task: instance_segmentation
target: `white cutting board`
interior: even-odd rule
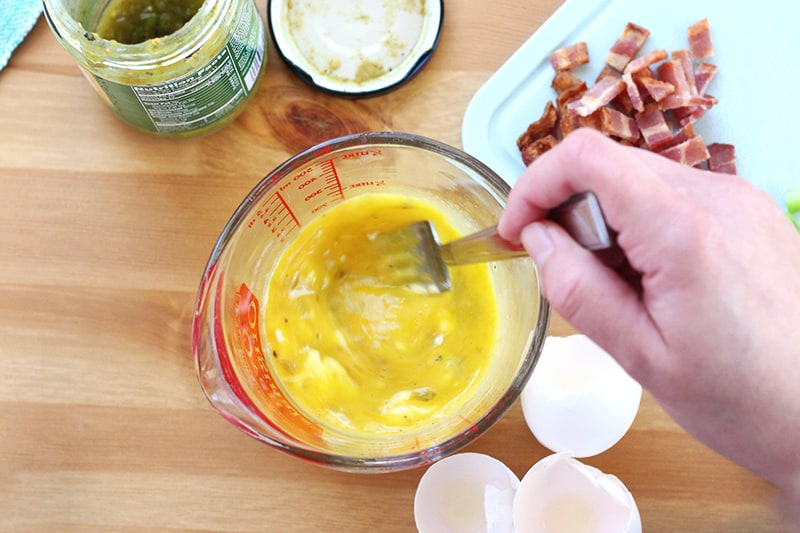
[[[800,3],[793,0],[766,0],[742,3],[725,0],[670,0],[666,2],[652,2],[644,0],[567,0],[564,4],[539,28],[475,94],[466,111],[462,125],[462,142],[464,150],[484,162],[512,185],[524,168],[516,146],[516,139],[529,123],[539,118],[547,101],[556,97],[550,86],[554,73],[547,57],[555,49],[580,41],[587,41],[591,62],[575,71],[591,84],[602,67],[605,55],[630,20],[652,31],[641,53],[662,48],[668,51],[688,48],[687,28],[697,21],[708,17],[716,55],[708,60],[718,66],[718,71],[707,92],[720,100],[695,126],[707,143],[718,142],[735,144],[738,174],[770,194],[785,208],[784,193],[800,187]]]

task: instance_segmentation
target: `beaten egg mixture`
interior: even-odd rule
[[[392,258],[371,244],[371,236],[420,220],[431,220],[443,242],[459,236],[443,212],[424,200],[393,194],[364,194],[340,203],[306,225],[284,251],[270,279],[264,312],[264,327],[273,368],[292,400],[305,412],[325,425],[350,433],[384,434],[415,430],[447,414],[456,413],[473,395],[485,372],[496,341],[497,305],[493,282],[487,265],[472,265],[450,269],[453,290],[439,295],[419,294],[387,281],[393,267]]]

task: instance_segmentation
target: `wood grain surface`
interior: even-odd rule
[[[271,44],[267,72],[256,98],[237,121],[213,136],[180,141],[153,138],[125,126],[107,110],[41,19],[0,75],[0,473],[0,531],[111,532],[157,531],[396,532],[414,532],[413,495],[423,469],[385,475],[353,475],[325,470],[279,453],[238,431],[210,409],[196,381],[190,345],[190,325],[196,289],[209,252],[229,215],[258,180],[293,153],[333,136],[367,130],[394,130],[422,134],[460,147],[462,116],[473,94],[558,6],[560,1],[456,0],[447,2],[443,34],[431,61],[411,82],[383,96],[352,100],[326,95],[303,84],[283,65]],[[683,432],[646,393],[632,430],[610,451],[585,461],[619,477],[635,495],[646,531],[763,532],[781,531],[773,518],[771,486],[703,447]],[[491,454],[505,462],[520,476],[547,452],[526,429],[518,404],[500,423],[467,450]],[[556,315],[550,333],[564,336],[575,331]]]

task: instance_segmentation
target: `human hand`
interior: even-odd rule
[[[678,423],[706,445],[800,497],[800,329],[797,318],[800,305],[800,237],[772,198],[740,178],[689,168],[644,150],[622,146],[591,130],[578,130],[529,166],[513,188],[498,228],[504,238],[523,243],[540,270],[542,290],[556,312],[614,356],[633,378],[639,381]],[[558,225],[544,219],[548,211],[575,193],[587,190],[595,191],[609,226],[618,233],[617,241],[638,279],[611,269],[590,252],[578,246]]]

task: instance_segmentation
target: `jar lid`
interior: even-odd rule
[[[319,88],[337,94],[360,96],[381,92],[395,87],[411,78],[427,61],[437,44],[441,30],[444,9],[443,0],[362,0],[354,2],[307,0],[270,0],[268,8],[270,33],[281,57],[302,79]]]

